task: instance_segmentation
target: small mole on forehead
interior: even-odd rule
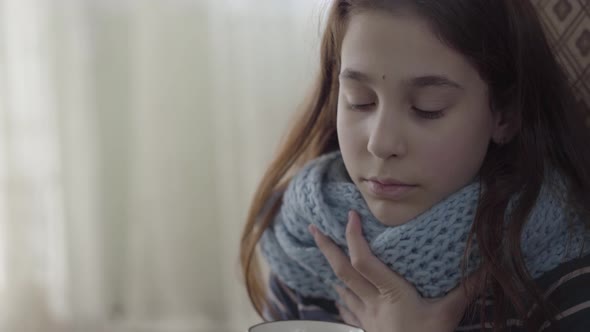
[[[382,78],[384,80],[386,80],[386,75],[383,75]]]

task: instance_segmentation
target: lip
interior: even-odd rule
[[[403,183],[403,182],[391,179],[382,179],[378,180],[367,179],[365,182],[371,194],[378,197],[394,200],[399,200],[403,198],[409,194],[418,185],[411,185]]]
[[[416,186],[414,185],[409,184],[402,182],[402,181],[391,178],[384,178],[372,177],[365,180],[375,182],[385,186],[393,185],[398,186]]]

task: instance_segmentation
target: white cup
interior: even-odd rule
[[[365,332],[362,329],[349,325],[337,323],[320,321],[300,320],[291,320],[287,321],[280,321],[263,323],[253,326],[248,329],[248,332]]]

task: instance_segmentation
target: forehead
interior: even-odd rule
[[[474,78],[476,71],[462,55],[441,41],[432,31],[429,25],[425,20],[410,14],[393,15],[386,12],[369,11],[355,14],[351,17],[343,40],[341,58],[343,68],[351,68],[375,77],[385,76],[402,80],[408,77],[434,74],[443,76],[447,76],[459,81],[464,81]]]

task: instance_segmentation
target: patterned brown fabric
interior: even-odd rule
[[[546,33],[553,46],[557,48],[558,59],[566,71],[575,89],[578,99],[578,108],[586,114],[586,125],[590,128],[590,5],[590,0],[531,0],[538,9],[540,17],[543,22]]]

